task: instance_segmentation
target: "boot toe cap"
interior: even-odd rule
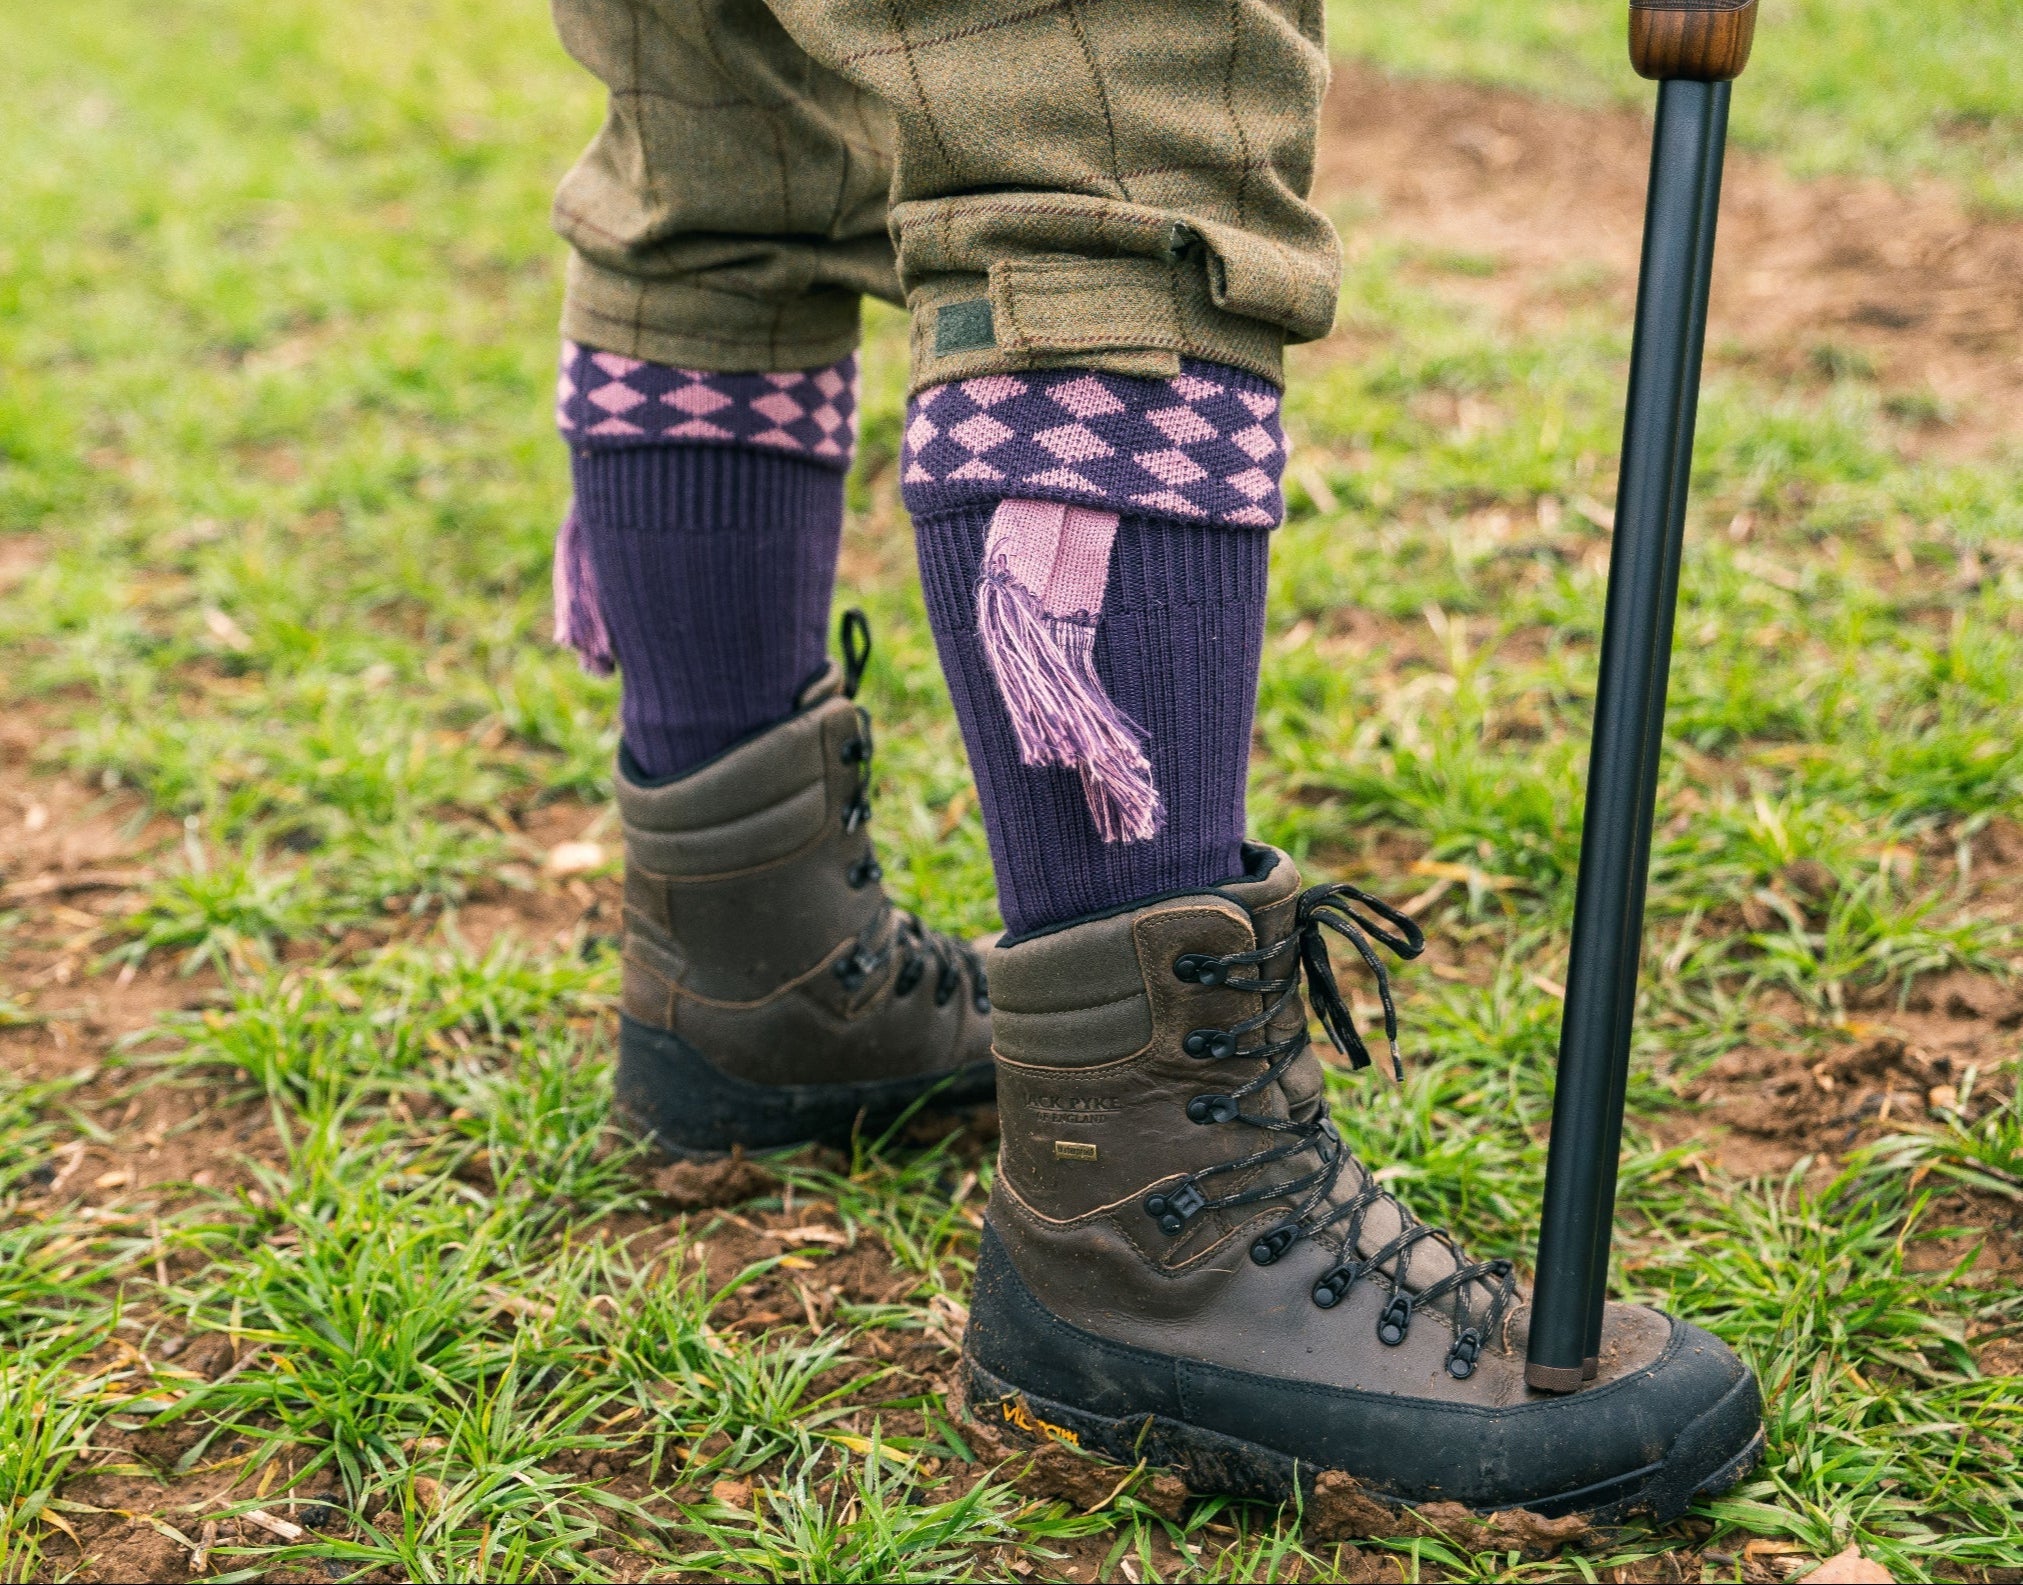
[[[1674,1516],[1702,1491],[1716,1488],[1756,1442],[1761,1426],[1761,1399],[1753,1375],[1730,1348],[1704,1329],[1657,1311],[1612,1306],[1611,1325],[1605,1330],[1601,1376],[1593,1384],[1566,1396],[1534,1392],[1508,1412],[1511,1435],[1503,1440],[1495,1483],[1540,1511]],[[1653,1354],[1643,1346],[1655,1331],[1663,1341]]]

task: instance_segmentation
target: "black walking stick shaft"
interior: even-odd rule
[[[1603,1174],[1596,1202],[1595,1247],[1583,1372],[1591,1377],[1597,1368],[1606,1290],[1630,1044],[1633,1033],[1645,887],[1648,874],[1663,737],[1662,728],[1683,548],[1683,525],[1689,489],[1698,392],[1726,138],[1729,83],[1712,85],[1713,101],[1701,138],[1700,210],[1692,270],[1693,295],[1688,315],[1684,382],[1687,395],[1680,408],[1671,455],[1671,490],[1668,502],[1650,694],[1647,699],[1638,831],[1630,872],[1636,879],[1636,895],[1626,930],[1631,946],[1622,956],[1616,1006],[1617,1022],[1606,1133],[1601,1154]]]
[[[1669,0],[1632,9],[1632,54],[1642,72],[1661,77],[1585,811],[1584,826],[1526,1376],[1535,1388],[1568,1392],[1593,1373],[1598,1352],[1665,702],[1730,88],[1747,55],[1755,0]]]

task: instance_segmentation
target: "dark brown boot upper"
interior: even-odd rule
[[[982,971],[972,950],[893,908],[884,894],[868,824],[870,721],[845,693],[841,672],[834,666],[804,692],[795,715],[671,783],[641,786],[620,767],[616,784],[626,843],[623,1009],[638,1024],[677,1035],[721,1072],[750,1083],[784,1086],[901,1079],[957,1069],[988,1057],[991,1013]]]
[[[1344,1147],[1326,1115],[1322,1066],[1304,1039],[1307,1011],[1295,985],[1302,892],[1290,858],[1256,849],[1254,878],[1083,923],[990,952],[1003,1154],[989,1217],[1021,1279],[1052,1314],[1099,1336],[1204,1362],[1342,1388],[1477,1405],[1512,1404],[1534,1396],[1523,1382],[1523,1317],[1506,1262],[1474,1263],[1443,1233],[1422,1227]],[[1601,1369],[1603,1383],[1650,1364],[1668,1344],[1673,1323],[1651,1310],[1610,1306]],[[1290,993],[1238,989],[1204,980],[1294,986]],[[1276,945],[1264,962],[1209,965]],[[1276,1060],[1247,1054],[1265,1047],[1283,1048]]]

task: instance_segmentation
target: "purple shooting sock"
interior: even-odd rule
[[[558,540],[555,563],[556,638],[575,647],[588,670],[623,672],[621,716],[625,744],[639,770],[655,781],[679,775],[791,713],[797,693],[825,665],[827,630],[855,427],[856,359],[808,371],[731,375],[679,369],[565,343],[558,395],[558,426],[571,447],[575,500]]]
[[[913,401],[904,446],[902,483],[914,521],[928,611],[975,772],[1007,930],[1015,936],[1148,897],[1211,886],[1241,875],[1245,785],[1264,622],[1269,529],[1283,516],[1278,480],[1286,456],[1275,388],[1238,370],[1190,361],[1169,381],[1067,371],[989,377],[927,389]]]

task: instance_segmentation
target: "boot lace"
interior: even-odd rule
[[[1263,1010],[1225,1028],[1196,1028],[1181,1043],[1186,1054],[1208,1063],[1261,1059],[1265,1065],[1245,1084],[1190,1099],[1186,1114],[1197,1124],[1240,1123],[1274,1137],[1250,1155],[1196,1171],[1143,1203],[1167,1236],[1177,1236],[1200,1215],[1273,1200],[1293,1201],[1291,1213],[1251,1242],[1250,1256],[1259,1265],[1271,1265],[1302,1240],[1328,1232],[1330,1248],[1339,1240],[1339,1260],[1318,1278],[1310,1294],[1317,1307],[1334,1308],[1364,1279],[1385,1283],[1388,1298],[1376,1324],[1379,1341],[1394,1347],[1405,1342],[1416,1309],[1447,1299],[1452,1307],[1455,1335],[1445,1366],[1456,1379],[1466,1379],[1515,1297],[1514,1269],[1508,1260],[1473,1262],[1447,1232],[1420,1222],[1354,1158],[1324,1108],[1315,1119],[1280,1119],[1245,1110],[1245,1101],[1276,1084],[1311,1043],[1305,1023],[1283,1038],[1246,1046],[1243,1041],[1266,1030],[1299,995],[1303,978],[1328,1039],[1357,1071],[1371,1064],[1371,1054],[1338,983],[1328,950],[1327,931],[1349,940],[1376,982],[1394,1076],[1403,1079],[1396,1010],[1378,945],[1407,960],[1424,951],[1425,937],[1411,917],[1353,886],[1338,883],[1311,886],[1298,897],[1292,934],[1249,951],[1226,954],[1183,953],[1172,966],[1180,981],[1264,996]],[[1430,1241],[1444,1249],[1452,1269],[1415,1293],[1408,1285],[1414,1251]],[[1205,1181],[1292,1162],[1295,1172],[1214,1197],[1203,1189]],[[1399,1232],[1367,1256],[1358,1253],[1369,1213],[1385,1203],[1398,1220]],[[1290,948],[1296,947],[1296,965],[1282,978],[1265,978],[1263,968]]]
[[[897,911],[886,901],[833,971],[846,990],[855,992],[897,957],[899,965],[891,984],[895,997],[911,995],[933,969],[935,1006],[942,1007],[966,985],[977,1013],[990,1012],[987,976],[979,955],[968,943],[927,928],[914,914]],[[871,818],[870,794],[874,740],[869,710],[856,706],[857,732],[841,746],[841,758],[856,771],[855,783],[842,812],[844,832],[857,833]],[[870,623],[861,610],[851,608],[841,619],[841,640],[844,656],[843,694],[854,702],[871,654]],[[856,889],[882,880],[883,872],[867,834],[863,851],[846,872],[846,883]]]

